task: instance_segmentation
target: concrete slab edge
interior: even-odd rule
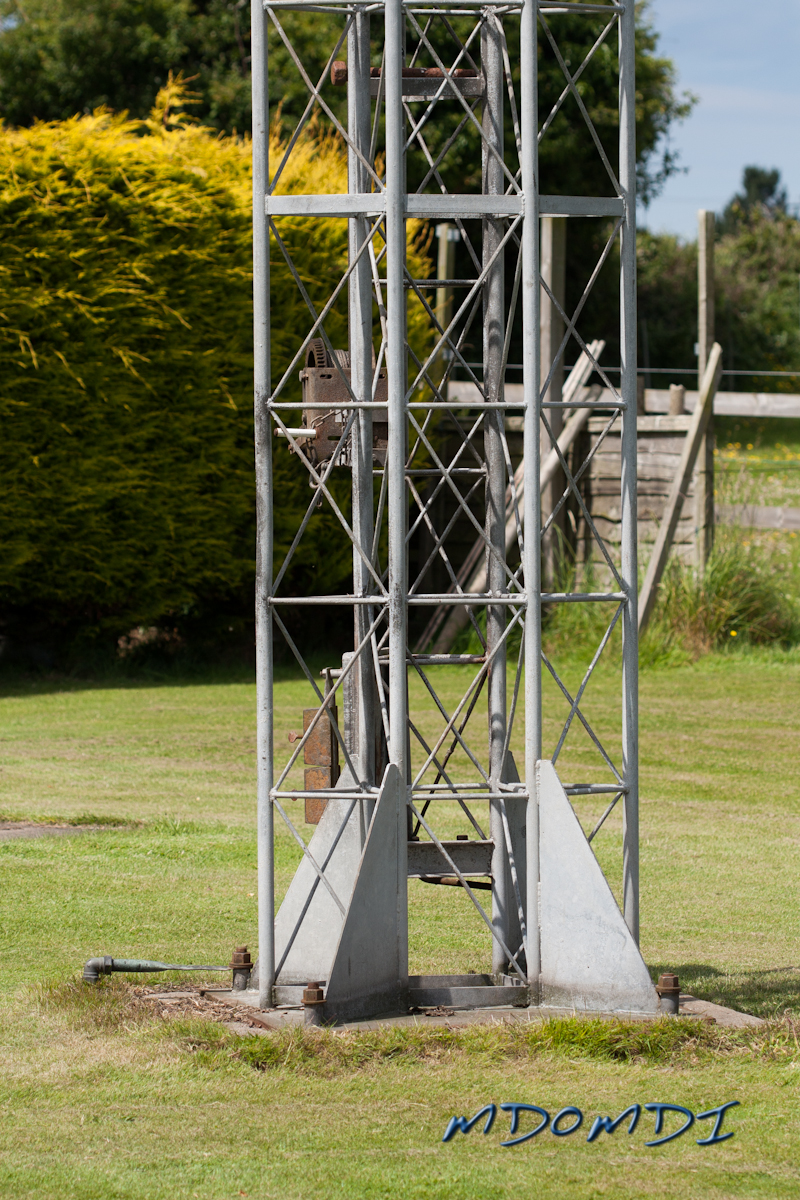
[[[571,1008],[538,1006],[534,1007],[516,1007],[510,1005],[442,1011],[435,1009],[424,1012],[391,1015],[365,1020],[346,1022],[326,1027],[337,1032],[364,1031],[403,1027],[431,1028],[442,1027],[458,1028],[478,1024],[527,1023],[555,1018],[576,1017],[585,1019],[620,1020],[646,1022],[661,1019],[659,1014],[623,1011],[582,1011]],[[679,1016],[712,1019],[718,1025],[729,1028],[751,1028],[765,1024],[762,1018],[699,999],[688,994],[681,994]],[[303,1024],[304,1014],[300,1006],[253,1012],[253,1018],[267,1030],[278,1030]],[[226,1003],[257,1008],[257,996],[253,993],[219,991],[208,989],[206,994]]]

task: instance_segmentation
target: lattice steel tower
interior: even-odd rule
[[[658,1000],[638,950],[637,649],[634,4],[465,0],[252,0],[255,385],[258,539],[257,613],[258,707],[259,988],[261,1006],[297,1001],[302,984],[322,984],[325,1019],[338,1020],[426,1005],[540,1004],[654,1012]],[[417,905],[441,900],[441,924],[457,897],[475,913],[475,935],[458,974],[409,975],[409,894]],[[600,223],[603,249],[570,314],[540,270],[540,219],[545,215]],[[608,183],[601,196],[539,194],[539,151],[567,113],[587,131]],[[352,547],[352,587],[341,595],[292,596],[287,580],[321,506],[337,520]],[[619,537],[612,546],[592,520],[583,490],[588,461],[621,426]],[[562,605],[586,605],[599,642],[575,680],[543,651],[542,620]],[[272,648],[280,641],[295,658],[316,698],[293,745],[276,740]],[[619,375],[598,362],[602,346],[581,334],[581,312],[602,268],[619,271]],[[320,610],[352,611],[353,649],[322,675],[305,660],[303,634]],[[292,451],[309,476],[308,509],[277,554],[273,523],[282,501],[273,484],[274,462]],[[601,60],[619,75],[618,156],[604,145],[582,94],[587,68]],[[267,47],[274,44],[308,98],[296,127],[269,134]],[[291,164],[312,145],[327,154],[334,143],[347,163],[347,191],[300,195]],[[542,577],[542,551],[569,508],[603,570],[573,567]],[[347,251],[336,286],[323,298],[304,261],[325,222],[347,222]],[[612,811],[623,814],[621,881],[623,917],[588,841]],[[587,716],[592,677],[604,652],[621,672],[622,713]],[[286,329],[270,304],[270,263],[300,291],[308,313],[304,328]],[[540,113],[536,62],[543,52],[564,74],[561,95]],[[586,56],[576,65],[560,49],[560,22],[586,22]],[[559,345],[539,338],[542,297],[564,321]],[[300,50],[313,36],[325,70],[310,75]],[[580,438],[587,411],[605,420],[590,445]],[[440,270],[433,276],[423,239],[438,232]],[[521,385],[505,382],[512,345],[521,356]],[[562,390],[552,386],[568,355],[578,358]],[[560,780],[555,768],[585,773],[585,781]],[[595,371],[609,392],[586,386]],[[286,865],[289,846],[298,855],[294,875]]]

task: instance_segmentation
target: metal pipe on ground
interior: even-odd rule
[[[156,961],[142,960],[115,959],[110,956],[89,959],[84,965],[82,978],[85,982],[96,983],[101,975],[108,975],[114,973],[151,973],[169,971],[187,972],[192,971],[229,971],[231,966],[209,965],[188,965],[168,964]]]
[[[454,876],[441,876],[421,875],[417,877],[419,881],[425,884],[444,886],[463,887],[461,880]],[[473,880],[466,880],[472,890],[492,890],[492,883],[484,880]]]

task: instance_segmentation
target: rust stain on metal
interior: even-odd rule
[[[445,77],[445,73],[441,68],[434,67],[430,68],[402,68],[402,78],[429,78],[440,79]],[[346,84],[348,79],[348,70],[346,61],[338,60],[331,65],[331,81],[334,85],[339,86]],[[457,68],[446,73],[452,78],[479,78],[478,70]],[[381,68],[373,66],[370,70],[370,78],[381,78]]]
[[[338,747],[333,732],[331,720],[338,721],[338,715],[336,705],[329,705],[325,713],[321,715],[304,746],[304,761],[307,766],[330,767],[338,763]],[[316,708],[303,709],[303,731],[305,735],[320,711]]]
[[[318,981],[316,982],[309,982],[303,991],[303,1005],[323,1003],[325,998],[322,983]]]
[[[304,746],[304,791],[328,790],[334,787],[339,777],[338,743],[333,730],[334,723],[338,724],[338,711],[335,705],[329,705],[328,709],[320,715]],[[305,820],[307,824],[318,824],[328,802],[325,798],[305,798]],[[307,732],[319,714],[318,708],[303,709],[303,732]]]

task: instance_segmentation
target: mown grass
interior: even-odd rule
[[[126,984],[114,980],[88,994],[76,983],[23,991],[26,1021],[6,1002],[0,1005],[3,1124],[0,1128],[0,1190],[16,1196],[96,1198],[249,1197],[308,1200],[320,1194],[348,1199],[471,1200],[475,1197],[665,1197],[790,1197],[800,1193],[796,1146],[799,1129],[795,1029],[787,1021],[758,1031],[728,1032],[694,1021],[660,1021],[647,1026],[564,1019],[530,1027],[340,1033],[302,1030],[246,1039],[198,1019],[163,1020],[131,1007]],[[654,1136],[653,1116],[644,1111],[636,1129],[585,1141],[595,1115],[615,1116],[631,1104],[657,1102],[687,1106],[694,1114],[736,1100],[724,1126],[734,1137],[714,1148],[696,1145],[710,1131],[708,1121],[661,1148],[644,1145]],[[442,1143],[451,1116],[471,1116],[488,1102],[537,1104],[553,1115],[572,1104],[585,1114],[581,1132],[564,1139],[547,1132],[522,1146],[504,1149],[509,1117],[501,1112],[489,1136],[479,1131]],[[674,1114],[665,1129],[679,1128]]]
[[[102,953],[193,962],[226,962],[235,943],[255,943],[253,687],[243,682],[60,690],[58,684],[6,691],[0,702],[3,736],[0,809],[19,816],[125,822],[64,837],[0,843],[0,1194],[73,1200],[252,1197],[419,1198],[640,1196],[755,1197],[800,1196],[797,1017],[800,1012],[800,818],[797,758],[800,730],[800,652],[746,646],[669,669],[645,670],[641,680],[642,947],[651,970],[674,969],[692,993],[772,1018],[768,1027],[739,1033],[685,1021],[637,1025],[579,1020],[511,1028],[390,1030],[358,1034],[307,1031],[246,1038],[195,1019],[160,1020],[116,977],[91,990],[77,979],[84,959]],[[689,1134],[658,1149],[644,1147],[653,1125],[595,1142],[550,1135],[513,1150],[500,1147],[509,1126],[441,1143],[450,1116],[473,1113],[490,1100],[540,1104],[552,1114],[573,1103],[589,1116],[659,1099],[701,1111],[733,1099],[741,1101],[728,1120],[735,1137],[719,1147],[699,1147]],[[410,888],[412,970],[485,970],[489,941],[456,890],[418,887]],[[586,716],[612,740],[618,736],[619,678],[612,668],[599,670],[584,698]],[[299,723],[305,685],[287,680],[280,695],[278,746]],[[613,820],[593,844],[613,883],[619,880],[621,829]],[[578,776],[590,761],[586,742],[570,734],[558,769]],[[545,691],[548,746],[556,739],[564,699],[549,684]],[[279,841],[281,887],[292,873],[294,854],[287,836]],[[572,687],[582,665],[565,654],[563,668]],[[587,800],[578,809],[586,825],[597,815]]]
[[[4,882],[0,958],[5,985],[37,977],[44,961],[67,973],[96,953],[158,958],[164,961],[226,962],[234,943],[255,943],[253,688],[234,684],[38,693],[0,698],[0,722],[4,731],[0,810],[20,816],[67,819],[87,812],[127,824],[62,839],[0,842],[0,874]],[[797,941],[800,936],[800,821],[796,762],[800,723],[800,652],[747,647],[680,667],[647,671],[641,678],[641,769],[642,945],[651,967],[680,969],[696,992],[768,1016],[798,1002]],[[412,969],[420,972],[485,970],[488,962],[488,935],[457,889],[433,889],[412,883],[410,894]],[[598,670],[584,697],[582,709],[613,751],[619,744],[619,678],[611,668]],[[562,778],[581,778],[594,766],[593,747],[581,729],[573,729],[558,760]],[[593,845],[615,888],[621,879],[621,822],[614,813]],[[278,750],[289,746],[284,733],[298,726],[304,686],[290,683],[281,692]],[[545,751],[551,753],[569,706],[552,684],[545,684]],[[278,823],[279,895],[293,872],[298,850]],[[575,801],[585,828],[591,827],[603,806],[593,797]],[[581,679],[581,663],[559,662],[569,686]],[[450,810],[440,819],[460,832]]]
[[[721,1032],[698,1020],[661,1020],[648,1024],[575,1018],[554,1018],[524,1025],[479,1025],[463,1030],[438,1029],[386,1030],[343,1035],[331,1032],[283,1031],[271,1039],[242,1039],[234,1050],[238,1057],[259,1070],[289,1069],[314,1074],[340,1073],[391,1062],[439,1063],[465,1057],[481,1059],[487,1064],[513,1060],[534,1061],[544,1056],[591,1060],[606,1063],[633,1063],[695,1065],[702,1059],[715,1062],[719,1055],[743,1053],[755,1061],[769,1055],[795,1060],[796,1044],[787,1045],[787,1034],[777,1029],[756,1039]],[[213,1034],[208,1048],[219,1046]],[[182,1030],[184,1036],[192,1037],[191,1030]]]

